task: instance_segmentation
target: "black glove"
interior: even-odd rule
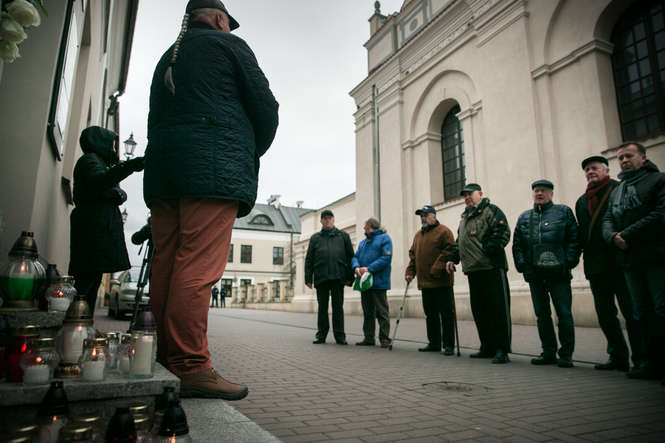
[[[135,172],[142,171],[144,168],[144,157],[138,157],[136,158],[125,161],[126,166]]]
[[[108,189],[104,191],[102,195],[104,200],[108,201],[118,206],[124,203],[127,199],[127,194],[122,189],[117,186]]]

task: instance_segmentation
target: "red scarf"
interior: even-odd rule
[[[589,183],[585,192],[588,202],[587,201],[589,213],[592,214],[598,209],[599,201],[599,193],[603,190],[609,185],[610,181],[610,177],[606,176],[602,181],[595,184]]]

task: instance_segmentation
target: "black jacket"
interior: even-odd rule
[[[579,248],[577,224],[572,210],[567,206],[554,204],[550,202],[544,205],[534,205],[534,208],[523,212],[519,217],[514,231],[512,251],[516,269],[523,274],[526,281],[530,281],[534,278],[561,279],[572,279],[571,271],[579,262],[580,252]],[[565,268],[556,275],[546,274],[535,269],[532,263],[533,257],[533,246],[537,244],[546,244],[560,246],[563,250],[565,262]]]
[[[614,190],[610,198],[608,209],[603,220],[602,232],[604,240],[611,245],[615,236],[619,232],[628,245],[628,251],[619,251],[618,255],[621,263],[629,267],[637,266],[645,264],[665,264],[665,173],[661,173],[655,164],[649,161],[640,169],[623,172],[618,176],[623,180]]]
[[[242,39],[230,33],[220,32],[199,21],[191,24],[182,41],[173,72],[175,96],[164,85],[164,74],[170,62],[173,47],[166,51],[158,63],[152,80],[144,181],[144,199],[149,207],[154,201],[191,197],[230,199],[239,201],[238,218],[247,215],[255,204],[258,183],[259,159],[268,149],[274,138],[278,122],[278,105],[270,91],[268,82],[258,65],[253,53]]]
[[[602,236],[602,228],[603,218],[608,206],[609,200],[606,200],[597,210],[598,214],[593,226],[590,230],[590,225],[593,215],[589,212],[587,194],[583,194],[577,201],[575,207],[575,211],[578,222],[578,230],[580,246],[583,252],[584,262],[584,269],[585,275],[588,279],[599,274],[610,273],[617,270],[615,253],[615,249],[606,243]],[[601,202],[607,193],[611,193],[614,188],[620,183],[615,180],[610,180],[609,184],[596,195]]]
[[[84,272],[116,272],[130,268],[125,242],[122,217],[118,206],[126,201],[126,195],[117,184],[136,170],[137,159],[111,166],[117,157],[113,149],[116,134],[100,127],[85,128],[80,137],[80,144],[84,154],[77,162],[74,169],[73,195],[75,206],[70,217],[70,258],[69,273],[75,275]]]
[[[349,235],[345,232],[334,227],[331,229],[323,229],[319,232],[312,235],[310,239],[305,261],[305,283],[314,283],[315,286],[328,281],[338,281],[345,284],[353,280],[351,268],[351,260],[354,256],[354,252]]]

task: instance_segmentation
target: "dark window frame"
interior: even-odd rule
[[[665,134],[665,43],[665,0],[652,0],[648,2],[638,2],[625,11],[615,25],[611,38],[614,48],[612,56],[612,68],[616,97],[617,108],[623,140],[641,140]],[[658,41],[663,46],[658,50]],[[659,15],[660,21],[656,21]]]
[[[241,254],[240,263],[244,263],[251,264],[252,262],[252,245],[241,245]]]
[[[231,242],[229,249],[229,253],[227,263],[233,263],[233,259],[234,249],[233,245]]]
[[[282,247],[274,246],[273,249],[273,265],[283,265],[284,263],[284,248]]]
[[[460,120],[456,116],[461,110],[459,104],[455,104],[447,113],[442,123],[441,130],[442,176],[443,174],[444,201],[449,201],[458,198],[461,191],[465,184],[466,179],[465,172],[465,162],[463,132]]]
[[[270,226],[274,226],[274,224],[271,219],[271,218],[264,214],[259,214],[252,218],[252,220],[248,223],[254,225]]]

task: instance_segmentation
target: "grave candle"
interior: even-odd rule
[[[50,369],[48,365],[37,365],[35,366],[29,366],[23,369],[23,382],[26,384],[48,384],[50,377]]]
[[[130,363],[130,377],[143,378],[152,377],[153,373],[152,367],[153,359],[154,336],[150,335],[137,335],[134,340]]]

